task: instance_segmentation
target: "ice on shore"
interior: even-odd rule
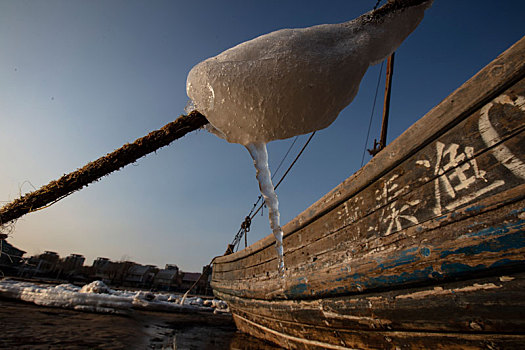
[[[230,142],[245,145],[253,158],[261,191],[269,208],[270,224],[275,237],[280,272],[284,268],[282,252],[282,231],[279,225],[278,200],[269,176],[267,161],[261,161],[266,155],[266,143],[273,140],[282,139],[319,130],[328,127],[357,94],[360,82],[369,66],[377,63],[388,57],[419,24],[432,1],[392,1],[379,10],[367,13],[352,21],[336,24],[327,24],[299,29],[282,29],[242,43],[196,65],[188,74],[186,88],[191,101],[190,105],[205,115],[210,123],[208,130]]]
[[[181,297],[173,294],[167,294],[138,291],[114,290],[109,288],[101,281],[95,281],[82,287],[75,286],[70,284],[63,284],[54,286],[46,285],[38,285],[33,283],[4,279],[0,281],[0,296],[32,303],[43,306],[48,306],[103,313],[126,313],[134,309],[169,312],[184,311],[198,311],[227,312],[228,308],[225,302],[220,300],[204,301],[200,298],[196,297],[187,298],[183,305],[179,304]]]

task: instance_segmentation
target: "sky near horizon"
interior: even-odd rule
[[[334,1],[158,1],[0,0],[0,204],[4,204],[168,123],[184,112],[187,101],[185,86],[187,73],[197,63],[239,43],[278,29],[344,22],[372,9],[376,0]],[[68,197],[48,208],[25,216],[18,221],[8,241],[31,255],[52,249],[64,257],[72,253],[84,254],[88,265],[98,256],[161,266],[176,263],[183,271],[198,271],[214,257],[223,253],[259,195],[253,163],[244,147],[226,142],[204,131],[197,131]],[[397,50],[391,103],[389,143],[443,99],[524,35],[525,2],[521,1],[466,1],[436,0],[419,26]],[[371,66],[362,82],[358,95],[331,126],[317,133],[304,154],[277,191],[283,225],[359,169],[380,66]],[[248,237],[250,244],[270,234],[266,210],[255,218]],[[274,170],[293,140],[283,140],[269,143],[270,168]],[[383,75],[368,148],[379,135],[384,81]],[[280,177],[308,137],[302,135],[276,177]]]

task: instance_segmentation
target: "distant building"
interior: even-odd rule
[[[111,261],[107,258],[99,257],[95,259],[92,266],[86,269],[89,280],[101,280],[105,283],[115,286],[124,285],[128,272],[133,266],[137,265],[136,263],[129,261],[115,262]]]
[[[103,257],[97,257],[93,262],[92,266],[87,269],[88,277],[91,280],[101,280],[106,283],[110,283],[110,281],[106,271],[108,267],[109,267],[111,263],[110,259]]]
[[[159,290],[163,290],[170,291],[177,290],[180,286],[181,280],[181,276],[180,276],[178,267],[175,265],[166,265],[166,268],[158,271],[154,278],[153,283],[153,287]]]
[[[110,262],[108,266],[105,268],[105,272],[111,284],[115,286],[119,286],[124,284],[126,276],[128,272],[133,266],[137,265],[136,263],[129,261],[122,261],[120,262]]]
[[[105,268],[108,264],[109,266],[110,261],[108,258],[102,257],[97,257],[96,261],[95,259],[92,266],[95,268]]]
[[[60,259],[59,255],[55,252],[51,251],[45,251],[44,253],[32,258],[36,258],[37,266],[37,273],[47,275],[53,273],[56,269]]]
[[[130,267],[128,270],[124,279],[124,284],[129,286],[138,287],[148,287],[153,283],[154,277],[158,270],[158,268],[154,266],[150,265],[145,266],[136,264],[136,265]]]
[[[205,265],[202,270],[202,274],[204,275],[200,280],[196,288],[197,288],[197,294],[206,295],[212,295],[213,291],[211,287],[212,267],[212,265]]]
[[[182,281],[181,286],[182,290],[186,291],[190,289],[199,279],[201,275],[201,273],[183,272]],[[193,288],[192,293],[196,293],[198,292],[194,289]]]
[[[176,270],[178,271],[179,269],[177,265],[173,264],[166,264],[165,267],[166,270]]]
[[[83,255],[77,254],[70,254],[69,256],[63,259],[61,266],[63,271],[66,272],[76,271],[80,271],[84,263],[85,259]]]
[[[26,252],[15,247],[9,243],[4,239],[0,239],[0,271],[5,275],[17,275],[19,266],[23,263],[23,256]]]

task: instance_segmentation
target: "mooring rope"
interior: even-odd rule
[[[182,115],[174,121],[167,124],[160,129],[156,130],[141,138],[89,163],[83,167],[61,177],[38,189],[23,196],[0,208],[0,229],[10,222],[24,215],[47,207],[107,175],[117,170],[162,147],[166,146],[190,132],[200,128],[208,123],[207,118],[195,110],[187,115]]]

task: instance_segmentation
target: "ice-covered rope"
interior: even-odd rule
[[[120,148],[88,164],[83,167],[61,177],[38,189],[23,196],[0,208],[0,228],[12,221],[24,215],[47,207],[90,184],[115,171],[162,147],[166,146],[190,132],[200,128],[208,123],[205,116],[196,111],[193,111],[187,115],[182,115],[174,121],[167,124],[160,129],[154,131],[143,137],[136,140],[132,143],[126,144]]]

